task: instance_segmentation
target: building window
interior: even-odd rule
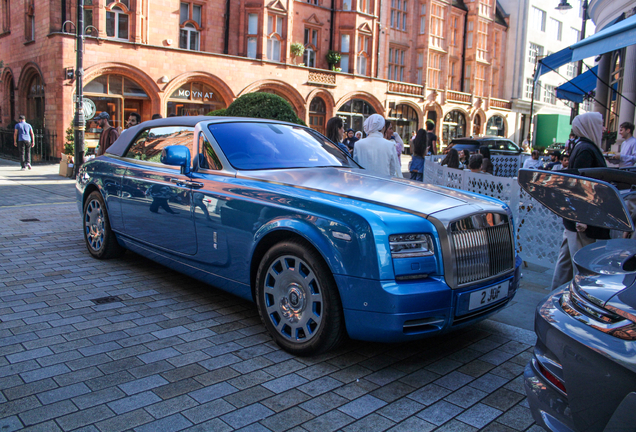
[[[201,13],[201,6],[190,3],[182,2],[180,5],[180,31],[179,48],[198,51],[200,48],[200,32],[202,20]]]
[[[318,5],[318,0],[306,0],[307,3],[311,4]]]
[[[527,78],[526,80],[525,93],[525,98],[530,99],[532,98],[533,80],[532,78]],[[534,87],[535,90],[534,95],[534,99],[538,101],[540,100],[541,82],[542,81],[538,81]]]
[[[268,22],[267,58],[267,60],[281,62],[281,44],[283,32],[283,16],[268,15]]]
[[[257,58],[257,48],[258,26],[258,14],[250,13],[248,16],[247,46],[247,58]]]
[[[473,47],[473,32],[474,24],[473,22],[469,22],[467,26],[467,30],[468,30],[466,38],[466,48],[468,48],[469,49]]]
[[[404,71],[405,51],[398,49],[390,48],[389,53],[388,80],[404,81]]]
[[[457,40],[458,24],[458,20],[456,17],[451,19],[451,45],[453,46],[457,46]]]
[[[35,41],[35,20],[34,5],[35,4],[31,3],[26,5],[25,28],[25,37],[26,41]]]
[[[480,0],[479,3],[479,14],[483,16],[489,17],[490,15],[490,0]]]
[[[456,63],[451,61],[450,66],[449,80],[449,84],[448,88],[451,90],[455,90],[456,78]]]
[[[457,110],[453,110],[446,114],[444,117],[442,125],[442,138],[444,143],[449,143],[452,139],[464,137],[466,129],[466,121],[465,117],[463,113]]]
[[[422,85],[423,77],[423,63],[424,55],[422,52],[418,52],[417,57],[417,83],[418,85]]]
[[[464,87],[463,91],[467,93],[471,93],[471,83],[470,81],[472,73],[471,72],[471,64],[467,64],[465,67],[464,82]]]
[[[319,97],[314,97],[310,105],[309,110],[309,127],[323,134],[325,134],[326,105],[323,99]]]
[[[443,48],[444,36],[444,14],[445,10],[443,6],[432,2],[431,7],[431,22],[429,31],[430,35],[430,44],[434,47]]]
[[[341,54],[340,65],[342,72],[349,73],[349,63],[350,41],[350,35],[344,33],[341,37],[341,41],[340,50]]]
[[[10,25],[11,21],[10,16],[10,0],[2,0],[2,31],[3,33],[11,31],[10,30]]]
[[[83,9],[85,34],[88,36],[98,36],[96,27],[93,21],[93,10],[94,6],[93,0],[85,0]]]
[[[368,14],[372,14],[372,4],[371,0],[358,0],[358,10],[361,12]]]
[[[579,41],[580,39],[580,31],[576,29],[571,27],[570,30],[570,34],[571,34],[570,38],[572,43],[575,43]]]
[[[318,50],[318,30],[316,29],[305,28],[304,33],[304,42],[305,46],[304,57],[304,63],[309,67],[316,67],[316,53]]]
[[[531,23],[533,29],[538,31],[545,32],[546,26],[546,12],[543,10],[532,6],[531,9],[532,25]]]
[[[543,102],[549,103],[554,105],[556,102],[555,87],[550,85],[545,85],[543,89]]]
[[[487,57],[488,33],[488,23],[481,21],[478,22],[477,41],[477,59],[482,61],[486,61]]]
[[[533,43],[529,43],[528,60],[532,64],[536,63],[537,59],[537,57],[539,57],[543,56],[544,48],[544,47]]]
[[[475,74],[474,78],[475,84],[474,94],[478,96],[485,96],[485,86],[486,70],[486,66],[478,63],[475,67]]]
[[[351,4],[352,0],[343,0],[342,6],[344,11],[350,11],[351,9]]]
[[[212,111],[226,107],[224,101],[218,96],[218,92],[213,87],[201,82],[190,82],[182,85],[171,94],[167,103],[167,115],[174,114],[180,116],[185,116],[204,115]]]
[[[364,100],[358,99],[353,99],[348,101],[339,108],[337,114],[338,117],[342,118],[345,130],[352,128],[355,130],[363,131],[363,122],[372,114],[377,113],[372,106]]]
[[[420,25],[419,34],[425,34],[426,26],[426,4],[421,2],[420,7]]]
[[[568,63],[567,65],[567,69],[566,73],[568,77],[573,78],[575,75],[576,67],[575,63]]]
[[[562,22],[557,20],[553,18],[550,18],[548,28],[550,37],[556,40],[561,41],[562,39]]]
[[[391,0],[391,4],[390,27],[399,30],[406,31],[407,12],[407,0]]]
[[[370,37],[361,35],[358,39],[357,69],[357,73],[361,75],[367,75],[367,67],[369,56],[369,45]]]
[[[106,31],[107,37],[123,40],[129,40],[129,13],[126,2],[119,1],[108,7],[106,13]]]
[[[428,72],[427,87],[436,89],[441,88],[441,84],[440,80],[441,74],[441,68],[442,58],[441,54],[434,52],[430,52],[429,57]]]

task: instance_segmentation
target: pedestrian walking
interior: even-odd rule
[[[25,115],[19,115],[19,122],[15,125],[14,136],[14,146],[19,147],[21,162],[21,170],[25,170],[25,168],[32,169],[31,162],[31,149],[35,144],[34,133],[31,125],[25,121]]]
[[[427,132],[423,129],[419,129],[416,134],[415,138],[411,142],[411,146],[410,146],[412,157],[411,161],[409,164],[410,180],[423,181],[423,174],[425,161],[424,157],[428,146],[427,141]]]
[[[427,120],[426,124],[427,136],[428,145],[428,149],[427,153],[430,155],[437,155],[437,141],[438,139],[434,132],[435,127],[435,123],[431,120]]]
[[[354,160],[373,175],[403,177],[401,171],[401,167],[398,161],[396,149],[394,142],[388,140],[383,137],[383,133],[385,125],[385,120],[380,114],[373,114],[364,121],[364,131],[367,137],[360,140],[355,143],[354,152]]]
[[[110,115],[104,111],[99,114],[92,119],[97,121],[99,126],[102,130],[100,135],[98,148],[96,153],[98,157],[99,156],[105,154],[106,150],[116,141],[119,136],[117,129],[113,127],[109,124]]]
[[[606,163],[600,150],[600,145],[602,138],[603,120],[601,114],[596,112],[588,112],[575,117],[572,123],[572,131],[577,138],[575,146],[569,159],[569,169],[575,169],[597,167],[606,167]],[[552,289],[555,289],[571,280],[573,276],[573,267],[572,258],[579,249],[595,242],[599,239],[610,239],[610,233],[608,229],[586,225],[569,220],[563,219],[564,230],[562,242],[556,264],[552,282]]]

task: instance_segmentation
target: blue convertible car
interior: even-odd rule
[[[124,132],[103,156],[84,164],[77,178],[77,200],[89,252],[98,259],[114,258],[128,249],[233,294],[255,301],[262,320],[276,342],[284,349],[298,355],[314,354],[333,348],[347,335],[355,339],[390,342],[411,340],[447,331],[478,321],[499,310],[511,300],[518,288],[520,259],[515,254],[513,223],[509,209],[498,200],[406,180],[371,176],[331,142],[310,128],[275,121],[218,117],[176,117],[145,122]]]

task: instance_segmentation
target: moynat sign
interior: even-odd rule
[[[179,97],[183,98],[183,97],[187,98],[204,100],[207,99],[213,99],[213,94],[214,93],[210,92],[190,91],[190,90],[179,89],[176,96]]]

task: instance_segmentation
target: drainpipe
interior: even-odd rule
[[[464,19],[463,37],[462,56],[461,74],[460,79],[460,86],[461,92],[465,92],[464,83],[464,79],[466,59],[466,44],[467,28],[468,14],[467,10]]]
[[[331,0],[331,26],[330,33],[329,50],[333,50],[333,42],[335,31],[334,23],[335,11],[335,0]]]
[[[226,0],[226,9],[225,24],[224,45],[224,49],[223,53],[228,55],[229,51],[229,36],[230,14],[230,0]]]

